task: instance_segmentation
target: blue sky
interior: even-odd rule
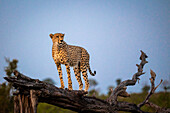
[[[148,62],[143,70],[147,73],[139,78],[141,78],[140,83],[132,87],[128,87],[128,92],[140,92],[142,87],[146,84],[150,85],[149,81],[150,73],[150,69],[153,69],[157,73],[156,84],[158,84],[161,78],[164,80],[170,80],[170,0],[106,0],[108,1],[100,0],[76,0],[72,1],[52,0],[46,1],[48,0],[0,0],[0,83],[4,81],[2,76],[5,76],[4,67],[7,66],[4,57],[14,58],[19,60],[18,66],[18,70],[26,75],[30,76],[30,77],[42,80],[49,77],[53,79],[60,88],[58,73],[51,54],[52,42],[49,36],[50,33],[59,33],[57,32],[65,33],[65,40],[68,44],[82,46],[90,53],[90,63],[92,70],[96,70],[97,73],[95,77],[89,76],[89,78],[93,78],[99,82],[98,87],[102,93],[106,93],[109,85],[116,85],[115,80],[119,78],[123,80],[130,79],[137,70],[136,63],[140,63],[139,56],[142,49],[148,56]],[[71,71],[73,84],[74,89],[78,89],[78,84],[74,76],[73,71]],[[67,87],[66,71],[64,66],[62,66],[64,74],[64,81]],[[161,86],[158,91],[162,90]]]

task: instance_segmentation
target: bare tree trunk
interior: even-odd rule
[[[15,97],[14,95],[14,113],[36,113],[37,111],[37,107],[38,103],[37,98],[38,100],[37,96],[35,99],[35,97],[31,97],[32,94],[30,92],[30,95],[26,94],[22,92],[18,93],[20,92],[16,93],[14,93]],[[32,91],[31,89],[30,91]]]
[[[46,83],[39,80],[30,78],[22,74],[17,71],[13,71],[15,76],[11,77],[4,77],[7,81],[12,83],[13,87],[18,91],[14,93],[14,113],[36,113],[37,111],[37,106],[39,102],[43,102],[57,106],[67,109],[68,109],[81,113],[114,113],[118,111],[124,111],[140,113],[146,113],[140,109],[144,104],[150,105],[152,108],[154,105],[148,102],[149,99],[159,85],[155,88],[154,86],[154,82],[156,75],[155,73],[155,76],[151,74],[152,78],[151,77],[152,88],[151,92],[142,103],[138,105],[131,103],[125,102],[121,102],[117,101],[117,97],[119,96],[128,97],[129,95],[126,91],[126,87],[130,85],[135,85],[135,84],[139,79],[140,75],[144,74],[143,69],[144,65],[148,62],[146,60],[147,56],[142,50],[141,52],[141,56],[140,58],[141,62],[138,66],[137,64],[138,70],[138,72],[134,74],[131,80],[127,80],[120,83],[112,92],[110,96],[107,100],[103,100],[95,97],[87,96],[86,97],[87,92],[75,90],[70,91],[70,90],[65,89],[61,89],[51,84]],[[168,113],[170,109],[160,109],[160,106],[158,112],[166,112]],[[156,105],[155,106],[158,108]]]

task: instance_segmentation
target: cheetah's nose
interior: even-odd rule
[[[59,40],[62,42],[63,42],[63,40]]]

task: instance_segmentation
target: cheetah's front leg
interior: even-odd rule
[[[67,72],[68,82],[68,88],[69,90],[73,90],[72,85],[72,83],[70,73],[70,66],[67,64],[65,64]]]
[[[62,74],[61,64],[60,63],[56,63],[57,67],[57,68],[59,75],[61,86],[60,88],[64,89],[64,84]]]

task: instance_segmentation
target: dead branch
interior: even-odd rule
[[[65,89],[61,89],[51,84],[46,83],[39,80],[30,78],[22,74],[17,71],[13,71],[15,76],[11,77],[3,77],[9,82],[11,82],[16,91],[14,94],[14,113],[36,113],[38,103],[43,102],[57,106],[67,109],[68,109],[81,113],[114,113],[118,111],[124,111],[140,113],[146,113],[140,109],[144,104],[149,105],[152,107],[155,106],[147,101],[149,98],[159,85],[156,87],[154,87],[154,82],[156,74],[151,74],[151,80],[150,78],[153,87],[153,91],[152,89],[151,92],[142,103],[138,105],[131,103],[125,102],[121,102],[117,101],[117,97],[120,96],[126,97],[130,96],[126,91],[126,86],[133,85],[135,85],[137,81],[142,74],[144,74],[143,69],[144,65],[149,62],[146,61],[147,56],[142,50],[140,58],[141,62],[138,66],[137,64],[138,70],[138,72],[133,75],[132,80],[127,80],[120,83],[112,92],[109,98],[108,97],[108,101],[99,99],[94,96],[86,96],[87,92],[76,90],[72,90],[72,91]],[[159,107],[159,112],[166,111],[170,110],[168,109],[160,109]]]
[[[146,63],[148,63],[148,61],[146,61],[147,56],[148,57],[141,49],[141,54],[140,58],[141,62],[138,66],[138,64],[135,65],[138,67],[138,72],[134,74],[131,80],[126,80],[120,83],[112,92],[109,98],[108,97],[108,102],[111,104],[117,104],[117,98],[118,96],[122,96],[126,97],[130,96],[126,91],[127,87],[125,86],[135,85],[137,81],[141,75],[145,74],[145,72],[143,72],[143,68]],[[123,94],[125,95],[120,95]]]
[[[87,92],[75,90],[70,91],[70,90],[65,89],[61,89],[45,82],[43,82],[37,79],[33,79],[26,76],[22,74],[17,71],[14,72],[15,77],[4,77],[7,81],[12,83],[15,88],[19,92],[14,93],[15,95],[15,106],[16,110],[20,110],[15,112],[20,113],[21,113],[27,109],[28,112],[24,112],[27,113],[36,113],[36,109],[37,103],[42,102],[48,103],[54,105],[67,109],[82,113],[113,113],[117,111],[128,111],[132,112],[145,113],[139,109],[135,104],[124,102],[118,102],[117,106],[111,105],[107,102],[107,101],[96,98],[97,97],[86,96]]]

